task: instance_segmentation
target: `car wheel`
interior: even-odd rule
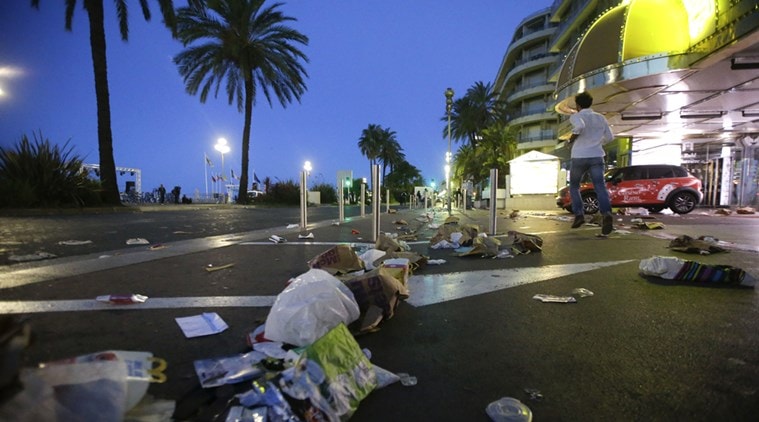
[[[658,213],[662,211],[665,207],[663,206],[651,206],[653,207],[648,207],[647,210],[651,213]]]
[[[682,191],[673,194],[670,198],[668,203],[670,209],[674,212],[678,214],[686,214],[690,212],[695,208],[697,204],[697,200],[695,195],[691,193],[686,191]]]
[[[599,210],[599,203],[595,194],[594,193],[582,194],[582,200],[585,214],[596,214]]]

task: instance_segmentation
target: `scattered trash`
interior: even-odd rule
[[[383,262],[381,267],[344,282],[351,292],[359,309],[358,324],[358,331],[363,332],[374,330],[384,320],[392,318],[401,300],[410,296],[406,283],[409,272],[408,261],[406,260],[404,265],[393,265],[394,260]]]
[[[641,222],[634,224],[635,228],[649,230],[664,229],[665,227],[664,223],[658,222]]]
[[[756,278],[750,274],[739,268],[727,265],[707,265],[692,261],[683,260],[677,257],[659,256],[655,256],[650,258],[641,260],[639,266],[640,274],[648,276],[654,276],[666,279],[696,282],[706,282],[732,284],[749,287],[754,287],[756,283]]]
[[[81,245],[90,244],[94,243],[90,240],[67,240],[65,241],[59,241],[58,244],[61,245],[74,246]]]
[[[148,298],[147,296],[136,294],[129,295],[105,295],[97,296],[96,301],[115,304],[129,304],[144,303]]]
[[[396,375],[398,376],[402,385],[407,387],[409,386],[413,386],[417,385],[417,378],[414,376],[412,376],[407,373],[397,373]]]
[[[212,272],[230,268],[234,266],[236,264],[232,263],[231,263],[219,266],[213,266],[213,264],[207,264],[209,265],[204,268],[208,272]]]
[[[274,243],[284,243],[288,241],[284,238],[277,235],[273,235],[269,237],[269,240],[273,242]]]
[[[54,258],[58,257],[54,254],[46,252],[37,252],[33,254],[21,255],[10,255],[8,258],[9,261],[20,262],[24,262],[41,260]]]
[[[288,229],[298,228],[299,226],[299,224],[292,223],[294,224],[290,224],[285,227]]]
[[[463,250],[460,248],[455,250],[458,252],[458,256],[470,256],[475,255],[489,257],[493,257],[498,256],[499,252],[500,240],[492,237],[488,237],[483,234],[473,239],[472,246]]]
[[[305,234],[301,234],[297,237],[300,239],[312,239],[314,238],[314,234],[311,232],[312,233]]]
[[[446,263],[447,261],[444,259],[428,259],[427,262],[430,265],[441,265]]]
[[[585,288],[575,288],[572,292],[573,295],[577,295],[581,297],[589,297],[594,295],[595,294],[591,291]]]
[[[358,318],[360,314],[359,307],[350,288],[326,271],[313,268],[307,272],[299,276],[286,287],[276,298],[266,319],[265,337],[269,339],[298,346],[305,346],[312,343],[340,323],[350,324]]]
[[[673,250],[681,252],[705,255],[716,253],[725,252],[725,249],[716,245],[718,240],[712,237],[706,236],[702,236],[697,239],[692,238],[686,235],[683,235],[671,240],[668,247]]]
[[[226,384],[233,384],[253,379],[263,374],[265,370],[257,364],[267,357],[265,354],[257,351],[252,351],[248,353],[225,357],[195,360],[194,365],[195,370],[202,387],[207,388],[217,387]]]
[[[527,406],[517,399],[510,397],[504,397],[489,404],[486,409],[486,412],[491,419],[495,422],[532,422],[532,412]]]
[[[150,243],[149,241],[143,238],[131,238],[127,240],[126,239],[126,244],[129,245],[146,245]]]
[[[349,245],[341,244],[333,247],[308,261],[308,266],[313,269],[321,269],[334,276],[347,274],[353,272],[365,270],[365,266],[363,261],[358,256]]]
[[[536,389],[530,388],[524,388],[524,392],[527,394],[529,399],[533,401],[542,401],[544,397],[540,391]]]
[[[511,251],[518,255],[519,254],[527,254],[533,252],[542,252],[543,239],[539,236],[513,231],[509,231],[508,234],[512,239]]]
[[[714,214],[721,215],[731,215],[732,213],[733,212],[729,209],[724,208],[720,208],[716,210],[715,210]]]
[[[159,244],[152,245],[148,248],[151,250],[158,250],[167,248],[167,246],[159,243]]]
[[[514,258],[514,255],[507,249],[502,249],[500,250],[499,250],[497,255],[493,258],[505,259],[503,258]]]
[[[754,208],[750,207],[744,207],[740,208],[737,208],[736,211],[737,214],[747,215],[748,214],[755,214],[756,212]]]
[[[516,219],[519,215],[519,210],[514,210],[509,214],[509,218],[514,219]]]
[[[358,230],[354,229],[352,229],[351,232],[351,234],[356,235],[360,234],[360,232]]]
[[[216,312],[204,313],[200,315],[185,317],[178,317],[174,319],[180,327],[187,338],[191,338],[215,334],[225,331],[229,327]]]
[[[535,294],[532,299],[539,300],[544,303],[575,303],[578,301],[574,297],[570,296],[560,296],[541,294]]]
[[[402,225],[404,226],[409,224],[405,221],[406,220],[401,219],[393,222],[393,224],[398,225]]]
[[[340,222],[339,221],[335,221],[334,223],[333,221],[331,225],[334,226],[339,226],[340,224]]]

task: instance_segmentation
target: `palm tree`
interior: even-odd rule
[[[494,91],[491,83],[476,82],[473,86],[469,88],[464,96],[454,101],[451,114],[451,137],[456,140],[464,140],[475,148],[481,138],[481,131],[496,122],[505,118],[503,104],[497,100],[498,94]],[[447,125],[444,129],[443,135],[447,140]],[[447,122],[447,115],[441,119]]]
[[[109,205],[120,205],[120,197],[117,184],[115,163],[113,153],[113,139],[111,127],[111,118],[107,72],[106,47],[103,0],[83,0],[83,6],[88,16],[90,31],[90,46],[94,71],[97,112],[98,140],[101,189],[101,195],[103,203]],[[128,9],[126,0],[114,0],[116,8],[121,37],[123,41],[128,41]],[[173,0],[158,0],[164,23],[169,28],[173,30],[175,26],[175,18]],[[77,0],[66,0],[65,23],[65,29],[71,32],[74,11],[77,5]],[[145,0],[139,1],[143,16],[147,22],[151,19],[150,8]],[[32,7],[39,8],[39,0],[31,0]]]
[[[382,179],[384,182],[388,167],[392,173],[395,164],[405,161],[405,155],[402,148],[396,138],[396,133],[388,128],[383,130],[382,137],[382,141],[380,145],[380,151],[377,159],[382,163]]]
[[[371,174],[373,165],[377,164],[381,150],[381,145],[386,134],[384,130],[380,125],[374,124],[369,124],[367,128],[363,129],[360,137],[359,138],[358,146],[361,152],[370,162],[370,169],[369,174]]]
[[[264,8],[264,0],[207,0],[178,9],[177,36],[185,47],[196,43],[174,57],[188,93],[194,95],[200,91],[200,100],[203,104],[212,90],[215,98],[223,81],[230,105],[235,101],[239,112],[244,112],[244,128],[242,138],[242,160],[238,201],[243,204],[248,203],[247,190],[252,112],[257,95],[261,91],[271,107],[273,94],[284,108],[294,99],[300,102],[301,96],[306,90],[305,79],[308,75],[301,61],[308,62],[307,57],[296,45],[308,45],[308,37],[285,25],[289,21],[297,21],[279,11],[280,2]]]

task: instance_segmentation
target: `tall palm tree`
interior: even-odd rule
[[[83,0],[84,9],[87,13],[90,29],[90,46],[94,72],[97,112],[98,141],[101,189],[101,196],[103,203],[110,205],[120,205],[120,197],[117,184],[115,163],[113,153],[113,139],[111,127],[111,118],[107,69],[103,0]],[[122,40],[128,41],[128,9],[126,0],[114,0],[116,8],[120,32]],[[175,26],[175,18],[173,0],[158,0],[159,5],[165,25],[173,30]],[[65,29],[71,32],[74,11],[77,4],[77,0],[66,0],[65,21]],[[147,22],[151,19],[151,13],[146,0],[139,1],[143,16]],[[32,7],[39,8],[39,0],[31,0]]]
[[[230,105],[235,101],[239,112],[244,112],[244,126],[242,138],[242,159],[238,203],[248,203],[247,192],[251,125],[253,109],[259,89],[272,107],[272,93],[284,108],[294,99],[299,102],[306,89],[305,80],[308,76],[302,62],[308,62],[307,56],[298,49],[298,45],[308,45],[308,37],[288,26],[287,22],[297,20],[284,15],[278,8],[283,4],[277,3],[265,8],[263,0],[204,0],[179,9],[177,20],[177,36],[185,47],[190,46],[174,57],[188,93],[194,95],[200,91],[200,100],[203,104],[212,90],[215,98],[223,82]]]
[[[382,162],[382,179],[384,182],[388,167],[392,170],[397,163],[405,160],[405,155],[402,148],[396,138],[396,132],[389,129],[390,128],[384,128],[382,135],[382,139],[378,156],[378,161]]]
[[[476,82],[473,86],[469,88],[464,96],[454,101],[451,114],[451,138],[458,140],[462,140],[476,148],[481,138],[482,130],[494,123],[505,118],[503,105],[498,99],[498,94],[494,91],[491,83]],[[447,125],[443,133],[447,139]],[[447,122],[447,115],[441,119]]]
[[[381,150],[381,145],[386,134],[384,130],[380,125],[374,124],[369,124],[367,128],[363,129],[360,137],[359,138],[358,146],[361,152],[370,162],[370,169],[369,174],[373,173],[371,170],[373,165],[377,164]]]

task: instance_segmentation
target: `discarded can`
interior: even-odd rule
[[[128,304],[141,303],[145,302],[148,298],[147,296],[136,294],[130,295],[107,295],[97,296],[96,299],[97,301],[115,304]]]
[[[486,412],[491,419],[496,422],[532,422],[532,412],[527,406],[517,399],[510,397],[504,397],[489,404],[486,409]]]

